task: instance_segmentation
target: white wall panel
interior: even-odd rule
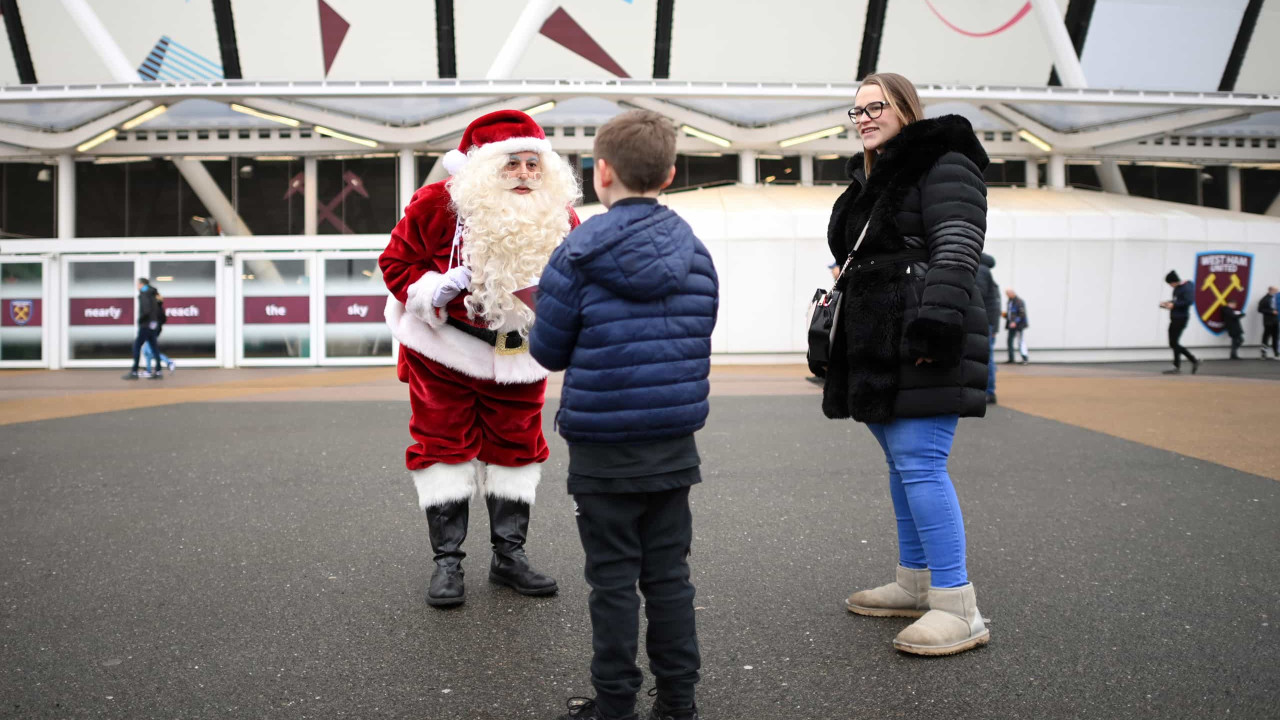
[[[752,239],[736,238],[727,242],[725,263],[717,264],[721,291],[719,326],[723,327],[726,338],[726,351],[732,353],[766,353],[783,351],[794,347],[794,324],[803,320],[803,304],[796,312],[796,278],[790,270],[796,261],[793,239]]]
[[[1098,348],[1106,346],[1109,326],[1112,314],[1109,278],[1112,266],[1113,244],[1110,240],[1073,240],[1069,248],[1068,271],[1063,289],[1066,298],[1064,346],[1072,348]],[[1036,328],[1033,322],[1032,331]]]
[[[1118,89],[1217,91],[1248,0],[1099,0],[1095,6],[1081,57],[1082,68],[1090,86]]]
[[[1065,328],[1070,241],[1064,240],[1028,240],[1018,239],[1015,249],[1013,283],[1001,289],[1014,289],[1027,303],[1028,318],[1027,343],[1033,354],[1036,347],[1065,347]]]
[[[88,0],[90,5],[134,68],[139,67],[163,35],[168,37],[219,66],[221,59],[212,7],[210,2],[177,2],[169,0]],[[21,0],[19,4],[36,75],[41,83],[110,82],[114,80],[59,0]]]
[[[1165,243],[1156,237],[1148,240],[1128,240],[1115,242],[1109,280],[1111,301],[1107,345],[1116,348],[1159,347],[1166,344],[1167,312],[1157,305],[1170,296],[1170,289],[1162,281],[1167,272]]]
[[[1280,0],[1266,0],[1259,15],[1249,47],[1242,64],[1235,87],[1236,92],[1275,93],[1280,91]]]
[[[629,3],[618,0],[563,0],[560,4],[597,44],[633,78],[651,78],[653,69],[653,47],[655,38],[656,0],[635,0]],[[469,79],[483,78],[513,27],[527,0],[460,0],[454,6],[457,70],[460,78]],[[613,74],[540,34],[534,37],[517,67],[514,78],[613,78]],[[709,36],[705,26],[698,31]],[[681,3],[676,3],[676,12],[678,16]]]
[[[711,2],[707,0],[684,0],[674,4],[670,73],[671,79],[698,81],[759,81],[763,82],[852,81],[857,74],[866,10],[866,0],[807,0],[801,4],[772,0],[738,0],[732,3]]]
[[[1052,58],[1034,11],[1027,13],[1007,29],[987,37],[973,37],[962,33],[986,34],[1003,26],[1016,16],[1026,4],[1026,0],[934,0],[930,3],[918,0],[910,2],[890,2],[887,6],[885,24],[877,70],[902,74],[916,83],[958,83],[1041,86],[1047,83],[1052,67]],[[1058,0],[1062,13],[1066,11],[1067,0]]]

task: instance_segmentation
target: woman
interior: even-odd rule
[[[873,74],[864,79],[850,113],[866,150],[848,165],[852,182],[835,204],[827,236],[834,258],[847,267],[839,283],[845,297],[824,390],[823,409],[828,418],[852,418],[866,424],[885,452],[897,524],[900,560],[894,583],[854,593],[847,601],[848,610],[861,615],[920,618],[894,639],[896,649],[920,655],[948,655],[985,644],[989,638],[966,572],[964,527],[957,498],[946,467],[959,417],[981,417],[985,412],[989,327],[975,279],[987,223],[983,171],[989,162],[968,121],[955,115],[925,120],[914,85],[898,74]]]

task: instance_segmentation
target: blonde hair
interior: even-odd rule
[[[923,118],[924,112],[914,84],[902,75],[894,73],[875,73],[865,77],[858,88],[870,84],[880,88],[888,105],[897,116],[904,127]],[[868,177],[871,172],[875,157],[875,151],[866,151],[864,155],[864,171]]]

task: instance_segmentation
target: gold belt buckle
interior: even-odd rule
[[[523,337],[516,333],[500,333],[495,344],[495,351],[497,355],[504,356],[516,355],[528,352],[529,350],[528,344]],[[514,335],[518,344],[514,346],[510,346],[508,342],[512,335]]]

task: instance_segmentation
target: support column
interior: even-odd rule
[[[253,235],[203,164],[199,161],[183,157],[174,157],[173,162],[197,196],[220,225],[222,233],[226,235],[248,236]]]
[[[56,214],[57,230],[57,238],[62,239],[76,238],[76,195],[75,162],[74,157],[70,154],[57,156],[57,210]]]
[[[1097,169],[1102,189],[1106,192],[1117,194],[1125,195],[1129,194],[1124,178],[1116,161],[1112,160],[1103,160]]]
[[[1055,69],[1063,86],[1069,88],[1083,88],[1087,86],[1080,61],[1065,25],[1060,7],[1056,0],[1031,0],[1046,42],[1050,49]]]
[[[402,209],[407,207],[417,187],[416,178],[416,162],[413,150],[408,148],[399,151],[399,205]]]
[[[533,38],[557,6],[557,0],[527,0],[527,3],[507,39],[495,58],[484,79],[504,79],[509,78]]]
[[[754,186],[757,181],[756,172],[757,152],[753,150],[741,150],[739,156],[740,167],[739,174],[739,183],[745,186]]]
[[[1038,180],[1038,164],[1035,158],[1029,158],[1024,161],[1025,167],[1025,174],[1024,183],[1026,188],[1031,189],[1036,189],[1039,187]]]
[[[1228,209],[1235,212],[1242,212],[1242,204],[1241,168],[1229,165],[1227,168],[1227,181]]]
[[[304,235],[313,236],[318,234],[318,184],[317,159],[313,156],[305,156],[304,161],[304,186],[303,190],[304,202]]]
[[[814,154],[802,154],[800,157],[800,185],[806,187],[810,187],[814,185]]]
[[[46,253],[41,255],[45,260],[44,270],[45,276],[44,294],[45,306],[42,335],[42,344],[46,368],[53,370],[60,369],[63,365],[63,333],[68,321],[63,316],[61,297],[64,297],[62,266],[58,253]]]
[[[1057,153],[1048,155],[1047,178],[1047,183],[1050,188],[1055,189],[1065,189],[1066,185],[1066,170],[1065,157]]]

